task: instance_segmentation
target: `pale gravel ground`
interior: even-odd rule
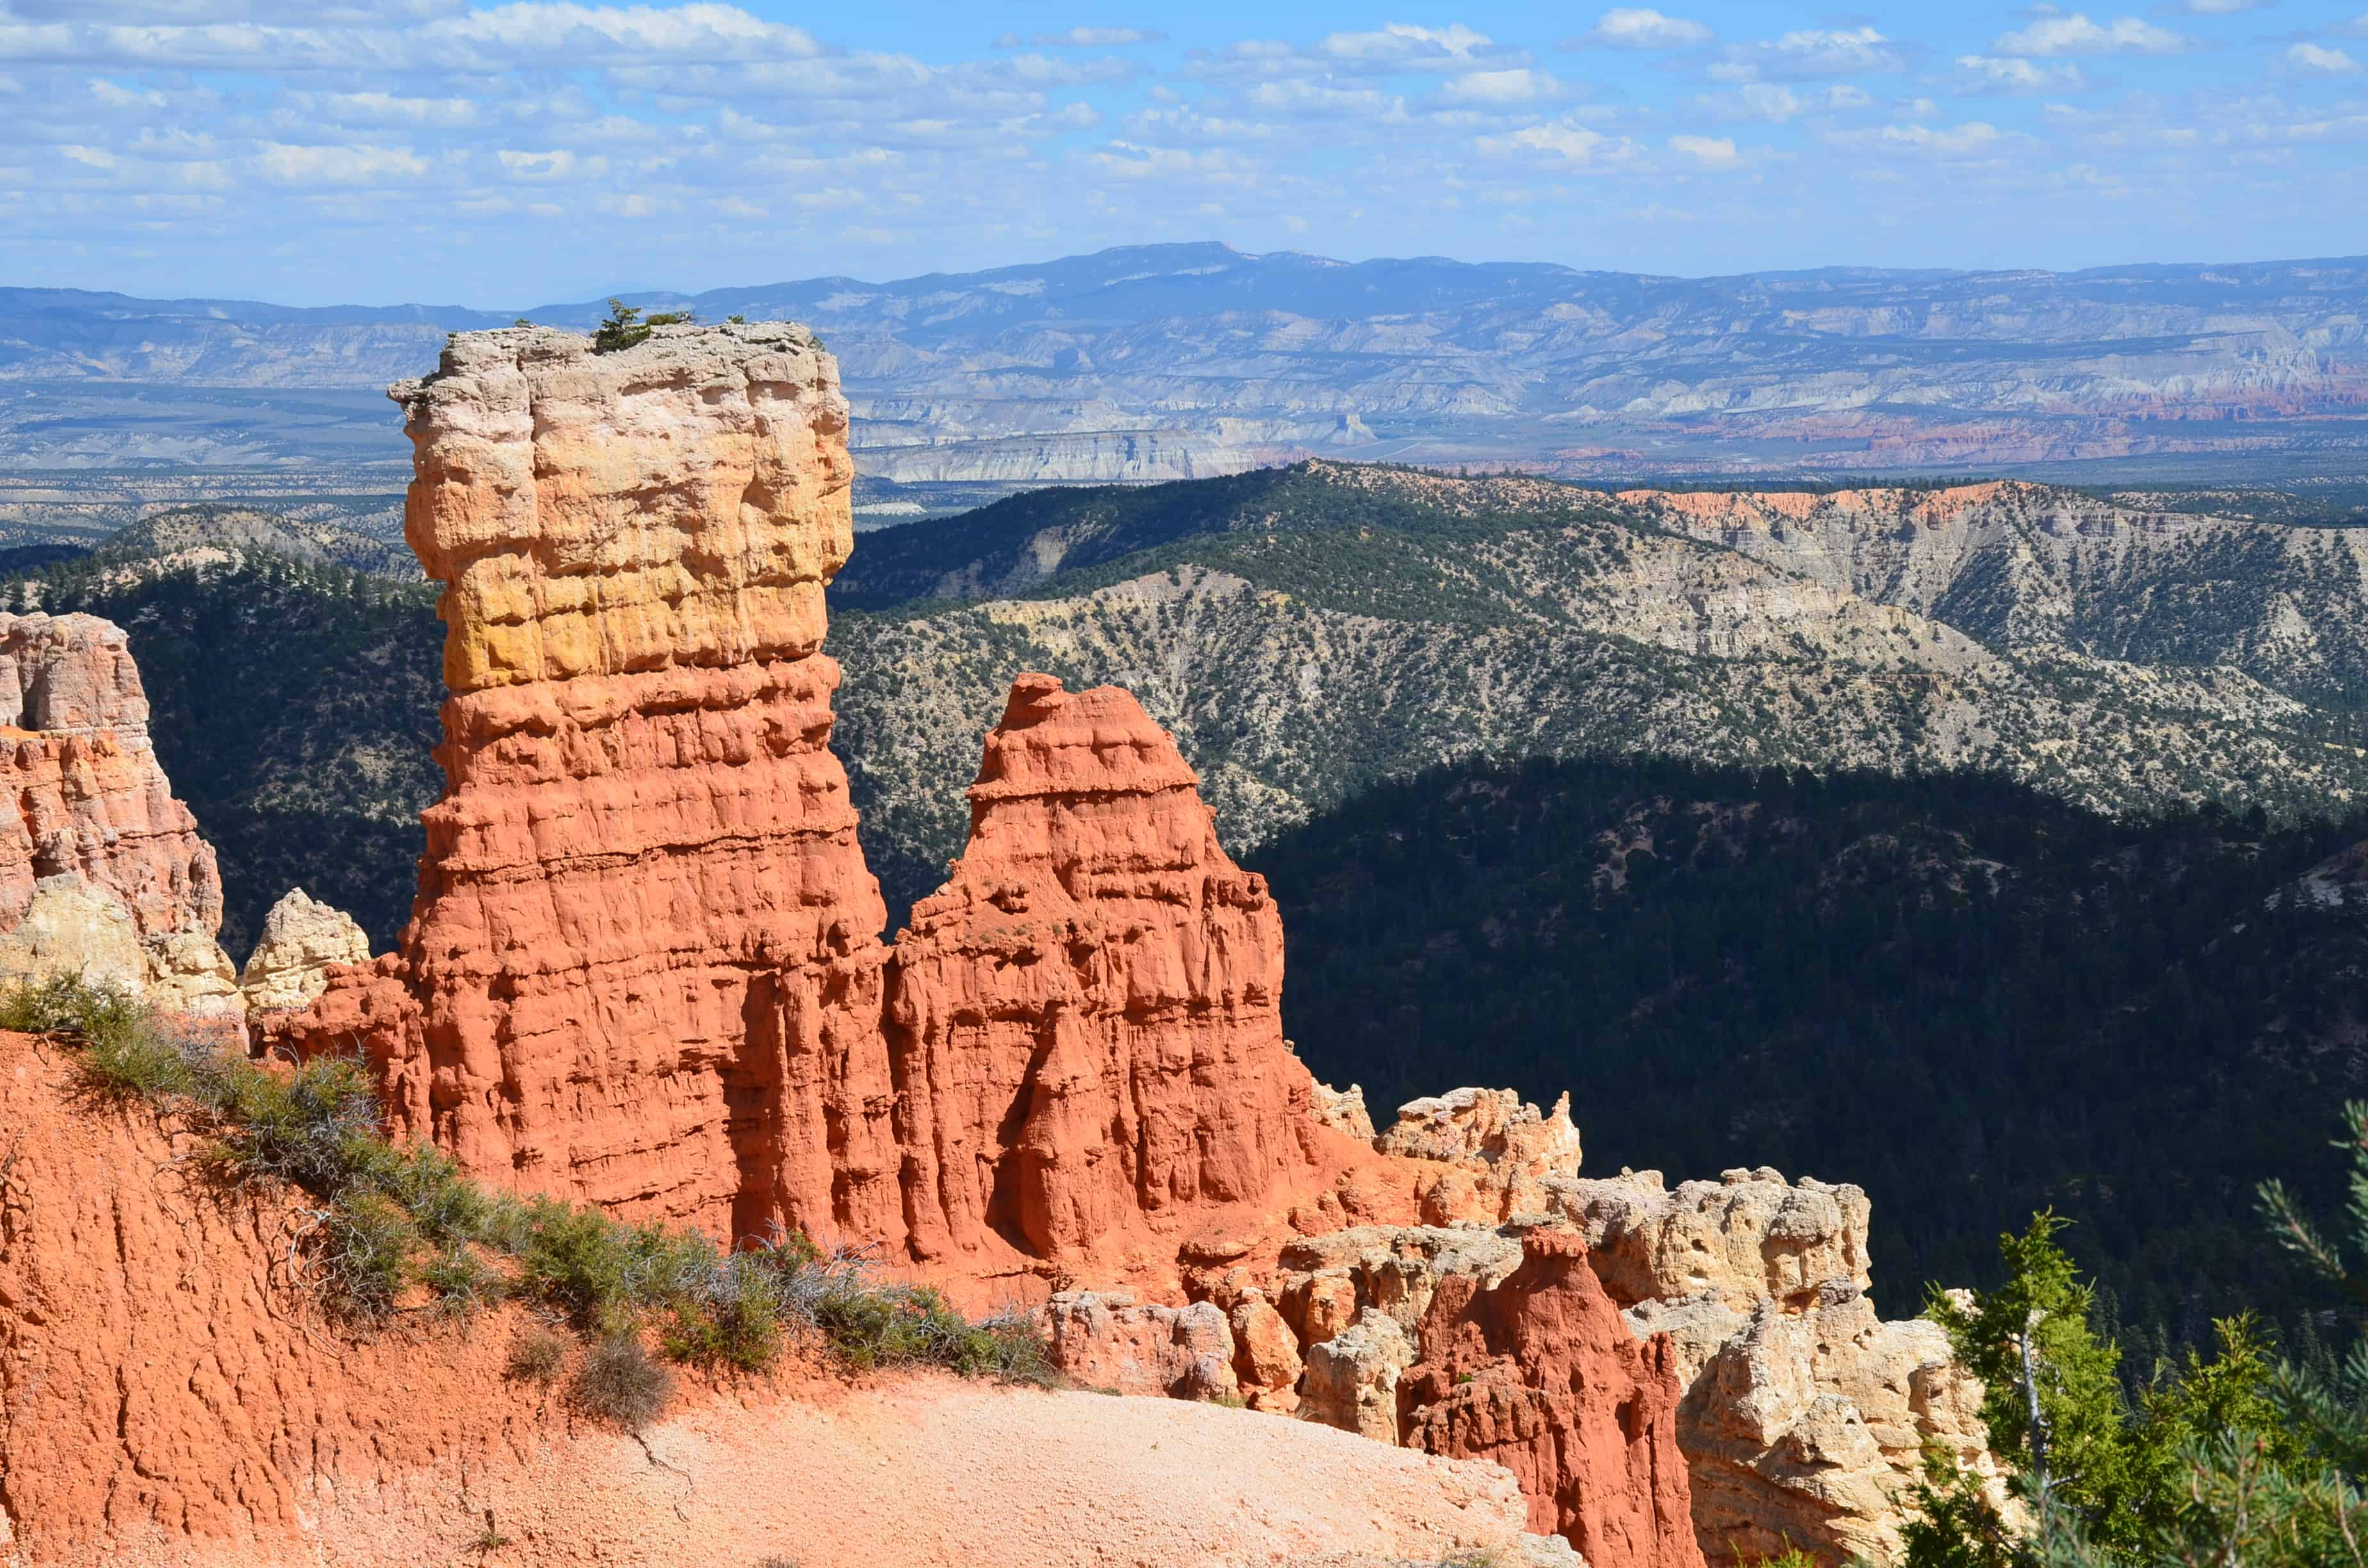
[[[542,1568],[591,1563],[653,1568],[756,1568],[776,1556],[804,1568],[1179,1568],[1236,1564],[1436,1562],[1466,1553],[1512,1565],[1530,1562],[1540,1544],[1523,1535],[1524,1510],[1509,1473],[1489,1463],[1439,1460],[1315,1425],[1252,1412],[1164,1400],[994,1388],[918,1374],[868,1385],[815,1403],[708,1401],[636,1439],[600,1432],[543,1445],[525,1466],[496,1474],[417,1476],[401,1494],[324,1499],[313,1540],[321,1564],[416,1568],[448,1562]],[[481,1554],[474,1544],[488,1520],[510,1543]]]

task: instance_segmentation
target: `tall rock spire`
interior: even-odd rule
[[[849,1080],[886,1082],[877,1028],[883,904],[861,858],[842,767],[827,747],[838,668],[822,653],[824,588],[851,544],[847,411],[833,361],[803,328],[738,324],[669,330],[612,355],[555,330],[523,329],[455,336],[437,374],[395,387],[416,452],[405,537],[445,592],[444,795],[427,812],[418,896],[397,955],[337,981],[297,1031],[316,1051],[367,1042],[398,1128],[436,1140],[475,1173],[736,1236],[775,1222],[862,1227],[866,1149],[892,1176],[886,1107],[844,1096]],[[833,1151],[830,1170],[815,1167],[806,1142]]]
[[[904,1096],[916,1249],[926,1256],[972,1247],[989,1231],[1014,1237],[1037,1256],[1076,1256],[1148,1216],[1256,1199],[1314,1168],[1313,1081],[1282,1040],[1280,1008],[1283,953],[1281,918],[1261,878],[1243,871],[1221,848],[1192,769],[1130,693],[1110,686],[1071,695],[1051,676],[1019,676],[973,787],[970,840],[946,887],[918,904],[896,948],[890,1038]]]

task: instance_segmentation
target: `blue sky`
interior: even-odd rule
[[[837,273],[874,278],[1008,264],[1133,243],[1196,239],[1350,257],[1428,254],[1691,275],[1829,265],[2073,267],[2142,260],[2237,260],[2368,253],[2368,0],[2147,0],[2097,6],[1887,3],[1852,11],[1781,3],[1642,6],[1417,4],[1018,6],[432,0],[0,0],[0,282],[279,300],[525,306],[628,285],[693,289]]]

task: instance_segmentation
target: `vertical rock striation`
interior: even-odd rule
[[[1535,1232],[1523,1239],[1521,1264],[1493,1290],[1463,1273],[1443,1278],[1421,1325],[1426,1361],[1407,1370],[1397,1391],[1411,1445],[1442,1456],[1493,1459],[1513,1471],[1531,1505],[1531,1528],[1563,1534],[1594,1568],[1702,1568],[1691,1513],[1687,1468],[1676,1438],[1679,1390],[1674,1349],[1666,1335],[1638,1343],[1597,1279],[1581,1239],[1567,1232]]]
[[[1546,1182],[1553,1214],[1585,1236],[1595,1270],[1634,1333],[1671,1343],[1684,1393],[1677,1433],[1691,1471],[1694,1517],[1704,1554],[1713,1565],[1752,1562],[1799,1549],[1826,1562],[1895,1560],[1927,1449],[1937,1447],[1981,1480],[1994,1503],[2014,1513],[1980,1415],[1983,1388],[1954,1358],[1946,1334],[1928,1320],[1881,1321],[1868,1294],[1868,1199],[1859,1187],[1783,1176],[1767,1166],[1667,1188],[1654,1171],[1595,1180],[1558,1177]]]
[[[918,904],[897,943],[890,1019],[916,1255],[938,1257],[1005,1235],[1038,1257],[1072,1257],[1148,1218],[1255,1200],[1315,1167],[1313,1080],[1286,1046],[1281,1028],[1281,927],[1262,878],[1242,871],[1222,850],[1191,768],[1129,693],[1109,686],[1073,695],[1049,676],[1020,676],[972,789],[971,838],[946,887]]]
[[[91,615],[0,615],[0,774],[14,811],[0,814],[0,979],[77,972],[122,985],[170,1009],[205,1013],[239,1011],[234,975],[216,939],[223,910],[217,860],[185,804],[176,799],[149,742],[149,706],[123,631]]]
[[[438,1142],[472,1172],[735,1235],[780,1223],[871,1234],[898,1213],[879,1017],[883,906],[857,845],[843,771],[827,746],[838,668],[821,653],[825,585],[851,544],[845,408],[833,361],[802,327],[737,324],[663,330],[633,349],[597,356],[585,338],[539,328],[458,335],[435,376],[395,387],[416,452],[405,536],[445,595],[444,797],[427,812],[419,893],[398,954],[338,978],[293,1031],[314,1051],[363,1045],[379,1065],[394,1124]]]

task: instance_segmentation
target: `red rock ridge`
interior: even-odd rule
[[[279,1028],[302,1051],[360,1051],[375,1064],[395,1131],[434,1139],[473,1175],[745,1238],[780,1225],[929,1264],[1074,1258],[1187,1227],[1216,1209],[1278,1199],[1318,1166],[1310,1082],[1281,1035],[1281,922],[1263,883],[1224,857],[1190,767],[1132,698],[1113,687],[1071,696],[1048,676],[1022,676],[974,786],[972,842],[947,888],[919,906],[892,960],[830,733],[837,667],[822,653],[822,587],[849,550],[846,413],[832,362],[800,327],[667,328],[639,348],[596,356],[582,338],[535,329],[458,336],[436,378],[397,388],[417,450],[405,529],[427,571],[446,583],[445,795],[428,812],[419,894],[397,954],[336,978],[312,1011]]]
[[[1190,767],[1130,694],[1021,675],[984,750],[964,855],[890,949],[830,735],[837,668],[822,652],[822,588],[849,550],[846,412],[832,361],[801,328],[674,328],[613,355],[542,328],[458,336],[435,378],[398,388],[418,451],[405,530],[446,596],[445,796],[428,812],[418,897],[397,954],[336,976],[311,1011],[277,1025],[302,1051],[361,1050],[376,1067],[395,1131],[435,1140],[472,1175],[743,1239],[779,1226],[861,1244],[947,1281],[1123,1272],[1167,1298],[1353,1219],[1405,1221],[1455,1166],[1385,1154],[1317,1121],[1314,1084],[1281,1036],[1282,926],[1265,883],[1224,855]],[[1432,1451],[1501,1460],[1520,1477],[1536,1522],[1570,1535],[1600,1568],[1696,1568],[1666,1349],[1635,1345],[1572,1239],[1533,1238],[1521,1267],[1494,1290],[1451,1275],[1423,1324],[1428,1376],[1406,1419]],[[1261,1401],[1280,1410],[1300,1367],[1281,1310],[1247,1288],[1222,1305]],[[1546,1165],[1578,1154],[1567,1120],[1529,1116],[1466,1128],[1440,1151],[1489,1165],[1479,1144]]]

